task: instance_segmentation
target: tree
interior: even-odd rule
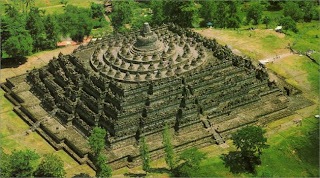
[[[258,2],[255,3],[249,6],[249,8],[247,10],[247,21],[249,24],[251,20],[253,20],[253,24],[255,25],[259,24],[259,22],[262,16],[262,14],[264,7]]]
[[[122,1],[119,0],[111,2],[114,4],[113,12],[111,16],[111,21],[113,26],[116,30],[120,30],[125,24],[127,24],[131,23],[133,14],[133,10],[134,2],[133,0],[123,1]]]
[[[175,165],[175,160],[173,147],[171,143],[171,139],[169,127],[170,126],[166,125],[163,133],[163,142],[165,149],[165,154],[166,152],[165,159],[165,160],[170,169],[173,170]]]
[[[223,28],[227,26],[227,22],[226,22],[225,18],[227,15],[227,10],[226,12],[227,6],[226,2],[220,1],[219,1],[217,5],[217,8],[215,16],[216,16],[215,21],[215,25],[220,28]]]
[[[34,169],[32,162],[39,159],[40,158],[38,154],[33,151],[28,150],[22,151],[16,151],[15,149],[9,157],[9,165],[8,169],[10,173],[9,174],[10,176],[8,177],[29,177],[33,175]]]
[[[288,16],[289,17],[284,17],[281,19],[280,20],[280,25],[282,25],[284,30],[290,30],[296,33],[298,32],[298,29],[297,29],[295,21],[290,17]]]
[[[150,162],[149,149],[144,137],[143,135],[140,139],[140,151],[141,157],[143,164],[143,169],[146,173],[150,171]]]
[[[259,127],[252,126],[248,126],[241,129],[237,132],[233,134],[232,135],[231,139],[233,140],[233,144],[236,146],[237,150],[240,150],[240,155],[236,156],[235,154],[235,157],[241,161],[244,166],[246,170],[252,173],[255,172],[255,166],[256,164],[260,164],[260,155],[262,154],[262,150],[268,147],[267,143],[267,138],[263,136],[266,131]]]
[[[154,24],[155,24],[159,25],[163,23],[165,18],[163,10],[163,1],[153,0],[151,2],[151,7],[153,15],[152,16],[152,21],[150,21]]]
[[[199,170],[201,161],[206,158],[206,154],[201,152],[195,147],[189,149],[188,149],[187,149],[182,152],[179,157],[179,160],[183,162],[183,163],[176,168],[174,172],[175,174],[175,176],[183,177],[187,177],[198,176],[193,174]]]
[[[263,152],[261,151],[269,146],[267,144],[266,146],[267,139],[268,138],[264,137],[264,133],[267,132],[260,127],[252,126],[248,126],[239,130],[239,131],[232,135],[231,139],[233,140],[233,143],[236,147],[238,149],[244,154],[251,153],[258,153],[259,155]]]
[[[105,130],[98,127],[95,127],[92,132],[92,133],[89,138],[89,143],[90,147],[93,152],[95,157],[97,157],[103,149],[105,144],[105,140],[106,132]]]
[[[288,16],[292,18],[293,20],[298,21],[302,19],[303,19],[304,14],[302,10],[300,8],[298,4],[298,3],[291,1],[286,1],[283,5],[283,12],[284,16]]]
[[[229,4],[228,17],[226,18],[227,20],[227,27],[230,28],[239,28],[241,23],[241,21],[239,15],[237,5],[238,7],[238,2],[234,1],[229,1],[228,4]]]
[[[104,9],[103,4],[97,4],[93,2],[92,1],[90,8],[91,6],[92,16],[93,19],[98,18],[103,18],[104,16]]]
[[[201,8],[199,10],[199,14],[202,19],[203,17],[203,21],[199,24],[203,27],[206,27],[208,22],[209,22],[213,23],[215,18],[217,7],[217,2],[215,1],[202,1],[198,2],[201,3]]]
[[[45,48],[50,49],[55,48],[59,40],[60,32],[60,28],[58,23],[55,17],[56,16],[48,15],[47,15],[45,19],[45,23],[44,23],[46,35],[46,43]]]
[[[43,22],[43,18],[41,13],[44,13],[37,8],[31,8],[29,13],[27,17],[26,27],[27,31],[28,29],[33,40],[33,46],[35,51],[37,51],[43,49],[45,45],[46,38],[45,27]]]
[[[35,172],[35,176],[38,177],[65,177],[66,173],[64,169],[64,164],[60,157],[52,154],[48,154],[46,155],[45,155]]]
[[[98,127],[94,127],[93,131],[89,138],[89,143],[90,147],[94,154],[94,165],[95,165],[97,170],[96,172],[96,176],[99,177],[111,177],[112,175],[112,170],[107,164],[107,159],[103,154],[102,156],[101,152],[103,149],[105,144],[105,140],[106,132],[105,130]]]
[[[3,152],[3,150],[0,146],[0,158],[1,162],[0,167],[0,177],[10,177],[10,173],[9,166],[10,166],[9,161],[9,155]]]
[[[9,4],[7,4],[5,10],[6,14],[1,23],[1,42],[2,48],[6,53],[12,57],[22,57],[28,55],[32,52],[33,46],[32,48],[33,40],[29,33],[25,28],[26,22],[25,16],[23,14],[19,13],[17,9]]]
[[[271,18],[269,16],[265,16],[263,19],[263,20],[264,25],[265,23],[267,30],[271,21]]]
[[[194,1],[193,0],[181,1],[175,1],[165,0],[163,6],[163,11],[166,18],[165,21],[168,22],[172,22],[177,24],[183,27],[192,27],[193,24],[197,22],[198,12],[198,8],[194,5]]]
[[[91,10],[89,9],[76,7],[71,5],[68,5],[65,9],[65,13],[61,15],[59,15],[59,19],[61,28],[61,32],[66,36],[69,35],[72,39],[73,40],[78,42],[82,42],[84,37],[89,35],[93,27]]]
[[[97,162],[96,160],[95,165],[97,169],[96,173],[96,177],[112,177],[112,171],[111,166],[110,168],[107,164],[107,159],[104,155],[100,154],[99,154],[97,158]]]
[[[299,5],[299,9],[303,12],[304,16],[303,14],[303,19],[305,22],[309,22],[313,19],[314,13],[314,12],[318,12],[318,7],[316,3],[316,1],[300,1],[296,3],[300,4]],[[316,19],[317,20],[319,20],[319,16],[317,14]]]

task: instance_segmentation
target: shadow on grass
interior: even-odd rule
[[[124,176],[127,177],[144,177],[147,175],[144,173],[125,173]]]
[[[17,58],[2,58],[1,61],[1,69],[10,68],[16,68],[23,64],[27,62],[27,58],[25,57],[21,57]]]
[[[163,174],[164,173],[171,174],[171,171],[166,168],[151,168],[150,171],[150,173],[156,173]]]
[[[224,162],[225,167],[230,169],[230,172],[235,173],[250,173],[254,174],[256,173],[255,169],[255,165],[257,165],[261,164],[260,158],[259,157],[252,154],[251,156],[243,156],[240,151],[232,151],[227,154],[223,154],[221,157],[221,158]]]

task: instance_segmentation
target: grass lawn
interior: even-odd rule
[[[224,45],[227,44],[239,50],[245,55],[250,57],[255,60],[259,60],[267,58],[271,58],[277,54],[283,53],[287,51],[286,48],[288,44],[293,40],[288,38],[284,35],[271,30],[260,29],[252,30],[243,30],[221,29],[204,29],[202,30],[194,30],[201,34],[210,38],[215,38],[219,43]]]
[[[320,28],[319,21],[313,21],[309,23],[297,23],[297,27],[299,31],[297,34],[293,33],[289,33],[290,37],[294,39],[293,44],[293,49],[300,52],[305,52],[311,50],[317,51],[319,55],[320,49],[319,45],[320,39]]]
[[[314,96],[318,96],[319,92],[319,66],[311,61],[310,59],[304,56],[301,56],[296,55],[292,56],[289,56],[273,63],[270,63],[266,66],[281,75],[285,77],[288,82],[307,93],[308,94],[310,94]]]

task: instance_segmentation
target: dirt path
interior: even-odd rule
[[[111,23],[111,21],[109,17],[105,14],[104,13],[105,20],[109,23]],[[112,25],[110,25],[110,26],[112,30],[113,32],[114,30],[114,29]]]
[[[40,9],[46,9],[59,7],[63,7],[65,5],[59,4],[61,5],[56,5],[43,7],[39,8]]]
[[[73,46],[69,46],[61,48],[56,49],[51,51],[45,51],[34,54],[31,56],[27,57],[27,61],[23,64],[16,67],[5,68],[5,66],[1,66],[0,74],[1,78],[0,81],[1,83],[5,82],[6,78],[9,78],[14,76],[23,74],[32,69],[41,67],[47,64],[54,56],[57,57],[60,52],[65,55],[67,54],[71,54],[73,51],[75,49],[79,46],[77,45]]]

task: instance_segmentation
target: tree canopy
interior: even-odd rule
[[[239,130],[239,131],[232,135],[231,139],[233,140],[233,144],[235,145],[237,149],[240,149],[242,153],[246,154],[249,152],[261,154],[262,150],[268,147],[266,144],[267,140],[268,139],[264,137],[265,130],[264,130],[260,127],[251,126],[247,126]]]
[[[89,138],[89,143],[90,147],[93,152],[95,156],[98,156],[103,149],[105,144],[105,140],[106,132],[105,130],[98,127],[94,127],[92,133]]]
[[[60,157],[56,155],[50,154],[46,154],[48,155],[45,155],[35,172],[35,176],[38,177],[65,177],[66,173],[64,169],[64,164]]]
[[[33,174],[34,170],[33,161],[35,161],[39,159],[40,158],[38,154],[33,151],[29,150],[21,151],[16,151],[16,150],[12,152],[12,153],[8,158],[8,167],[6,168],[8,173],[9,177],[31,177]]]
[[[64,13],[58,16],[59,18],[62,33],[65,36],[69,35],[72,39],[73,40],[78,42],[82,42],[84,37],[89,35],[93,27],[92,16],[92,14],[91,9],[83,8],[76,7],[71,5],[67,5]]]
[[[33,40],[33,44],[34,50],[35,51],[41,50],[45,45],[46,41],[46,35],[45,26],[43,20],[43,18],[44,12],[39,10],[39,9],[34,7],[32,8],[31,8],[29,13],[28,13],[26,25],[26,30],[28,30]]]
[[[165,160],[170,169],[173,170],[175,165],[175,160],[173,147],[171,141],[171,137],[169,127],[170,126],[166,125],[163,133],[163,142],[165,149]]]
[[[192,174],[198,170],[199,170],[201,161],[206,158],[206,154],[201,152],[195,147],[189,149],[187,149],[182,152],[179,157],[179,160],[182,161],[182,165],[181,163],[175,170],[175,176],[183,177],[187,177],[198,176],[196,175]]]
[[[26,19],[24,15],[20,13],[19,12],[16,8],[10,5],[6,5],[6,9],[5,7],[6,14],[4,18],[2,18],[1,35],[1,42],[2,48],[6,53],[12,57],[20,57],[28,55],[32,52],[33,48],[33,40],[29,32],[25,27],[26,23]]]
[[[133,12],[134,1],[132,0],[124,1],[119,0],[111,2],[114,4],[113,12],[111,16],[111,21],[113,26],[116,30],[120,30],[126,24],[130,24],[131,20],[132,20]]]
[[[96,177],[112,177],[112,171],[111,166],[110,168],[107,164],[107,159],[104,155],[100,154],[99,154],[97,158],[97,161],[95,163],[97,169],[96,173]]]
[[[140,150],[141,158],[143,163],[143,167],[142,167],[145,172],[149,172],[150,170],[150,162],[151,162],[149,153],[149,149],[144,137],[143,135],[140,139]]]
[[[256,2],[256,3],[250,5],[247,10],[247,21],[249,24],[252,20],[254,25],[255,25],[259,24],[259,20],[260,21],[262,17],[262,13],[264,9],[264,8],[261,3]]]
[[[289,16],[281,18],[279,22],[280,24],[281,25],[282,25],[284,30],[290,30],[296,33],[298,32],[298,31],[295,21]]]

